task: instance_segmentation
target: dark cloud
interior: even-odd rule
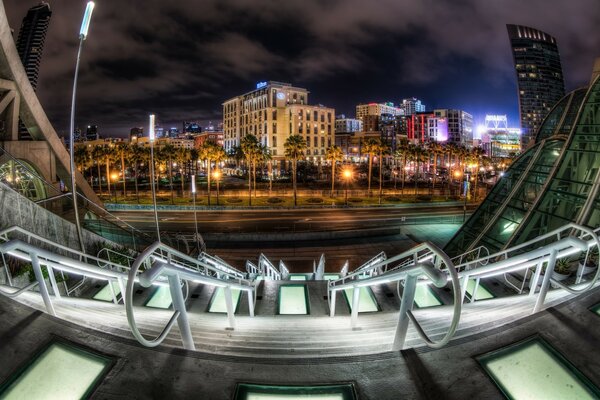
[[[516,125],[517,113],[515,78],[505,24],[512,23],[527,25],[546,31],[558,39],[568,90],[587,83],[593,61],[600,46],[600,17],[597,0],[458,0],[450,2],[439,0],[230,0],[226,1],[204,0],[140,1],[98,0],[81,65],[77,118],[78,124],[97,123],[105,134],[123,135],[133,126],[146,124],[147,114],[154,112],[165,126],[179,125],[183,119],[220,120],[222,100],[252,89],[254,82],[271,79],[291,82],[310,89],[312,102],[325,104],[352,116],[355,104],[367,101],[398,101],[404,97],[419,96],[431,107],[461,107],[481,118],[485,112],[507,113]],[[49,116],[59,131],[66,131],[79,24],[86,1],[50,0],[53,14],[41,66],[38,93]],[[21,0],[3,0],[10,22],[17,34],[22,18],[35,1]]]

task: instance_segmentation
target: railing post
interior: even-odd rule
[[[409,319],[406,311],[412,310],[418,277],[416,276],[408,275],[405,281],[401,302],[398,322],[395,334],[394,343],[393,341],[392,351],[400,351],[404,346],[407,334]]]
[[[254,298],[253,291],[248,290],[247,292],[249,309],[249,313],[251,317],[254,317],[255,315],[254,302]]]
[[[468,285],[469,279],[469,275],[465,274],[463,279],[463,284],[461,287],[461,304],[463,304],[465,299]]]
[[[45,267],[47,268],[49,278],[53,291],[54,296],[59,299],[61,298],[61,297],[56,280],[53,269],[49,266]]]
[[[229,328],[231,330],[235,329],[235,321],[233,304],[231,287],[229,286],[225,286],[224,289],[225,301],[226,305]]]
[[[332,290],[331,292],[330,290],[330,317],[334,317],[335,316],[335,312],[336,302],[337,292],[336,290]]]
[[[533,313],[536,313],[540,311],[544,303],[545,299],[550,283],[550,279],[554,269],[556,261],[557,254],[557,250],[553,249],[550,254],[547,264],[539,294],[534,308]]]
[[[354,330],[358,329],[357,328],[357,322],[359,310],[360,294],[360,288],[355,286],[353,289],[352,307],[351,314],[351,328]]]
[[[184,348],[188,350],[195,350],[195,347],[189,324],[185,303],[182,292],[180,279],[178,274],[169,274],[168,277],[170,292],[174,309],[180,312],[177,320]]]
[[[543,262],[541,262],[537,264],[534,275],[531,280],[530,282],[530,286],[528,296],[532,296],[534,295],[538,285],[539,277],[540,277],[543,266]]]
[[[40,293],[44,302],[47,311],[51,316],[56,316],[55,310],[50,297],[48,291],[43,275],[37,254],[38,253],[32,252],[30,254],[33,270],[37,281],[38,281]]]

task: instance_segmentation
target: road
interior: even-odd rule
[[[359,230],[415,224],[420,221],[424,223],[431,219],[435,221],[444,217],[454,217],[456,222],[462,222],[463,206],[432,206],[427,205],[419,207],[391,208],[328,209],[264,210],[197,211],[198,230],[202,233],[246,233],[259,232],[280,233],[349,230]],[[190,211],[160,211],[159,218],[161,231],[194,233],[194,213]],[[142,231],[154,232],[154,214],[150,211],[121,211],[112,213]],[[476,206],[468,206],[467,211],[471,211]]]

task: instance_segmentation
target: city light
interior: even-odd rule
[[[149,117],[149,139],[152,143],[155,139],[155,115],[153,114],[152,113]]]

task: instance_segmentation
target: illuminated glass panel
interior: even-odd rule
[[[290,274],[289,276],[289,280],[296,281],[303,281],[307,280],[307,276],[303,274]]]
[[[308,292],[305,285],[281,285],[279,288],[279,314],[297,315],[304,314],[309,314]]]
[[[563,116],[565,109],[568,105],[573,95],[572,93],[562,98],[553,109],[547,116],[539,130],[536,138],[536,142],[540,142],[542,140],[552,136],[555,132]]]
[[[589,309],[598,315],[600,315],[600,304],[598,304],[596,305]]]
[[[544,341],[538,337],[517,343],[496,351],[478,357],[479,362],[508,399],[543,399],[547,400],[556,399],[597,399],[600,395],[600,391],[595,387],[563,357]]]
[[[155,308],[160,308],[167,309],[172,305],[172,300],[170,294],[170,290],[168,286],[158,286],[150,298],[144,306]]]
[[[101,288],[93,297],[93,299],[102,301],[113,302],[113,296],[110,289],[110,285],[112,285],[113,291],[118,300],[120,293],[121,295],[120,287],[118,283],[113,281]]]
[[[424,308],[438,306],[443,304],[439,299],[433,292],[429,286],[430,285],[417,285],[415,293],[414,303],[420,308]]]
[[[279,386],[248,384],[238,384],[234,398],[236,400],[305,400],[352,400],[356,399],[355,391],[351,384],[314,386]]]
[[[51,344],[24,369],[0,388],[0,398],[8,400],[27,399],[45,400],[58,399],[79,399],[88,398],[92,389],[107,371],[111,363],[110,359],[74,346],[58,342]]]
[[[216,313],[226,313],[227,311],[225,299],[225,289],[221,287],[217,287],[214,292],[209,306],[209,312]],[[241,291],[238,289],[231,289],[232,301],[234,312],[237,312],[238,307],[241,296]]]
[[[340,279],[341,275],[339,274],[324,274],[324,280],[335,280]]]
[[[359,295],[359,312],[375,312],[379,311],[378,305],[371,288],[369,287],[361,287]],[[350,312],[352,311],[353,288],[347,288],[349,289],[344,289],[343,293],[349,308]]]
[[[490,299],[495,297],[490,291],[486,289],[482,282],[480,282],[477,288],[477,292],[475,296],[475,300],[481,300]],[[475,286],[475,279],[469,279],[466,290],[470,297],[473,298],[473,293]]]

